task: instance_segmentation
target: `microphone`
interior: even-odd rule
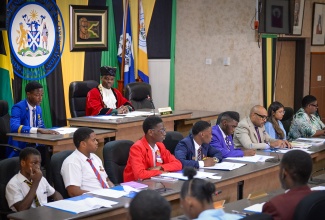
[[[166,193],[167,189],[165,185],[161,182],[157,182],[159,183],[164,187],[162,188],[158,188],[154,190],[161,194],[162,193]]]
[[[151,106],[155,117],[155,108],[152,98],[148,95],[147,94],[147,98],[151,104]]]
[[[325,168],[321,168],[321,169],[315,171],[311,174],[309,183],[318,185],[319,184],[325,183],[325,179],[317,179],[313,178],[313,176],[314,174],[325,170]]]

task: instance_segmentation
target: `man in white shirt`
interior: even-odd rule
[[[64,161],[62,165],[61,172],[62,177],[69,196],[72,197],[81,195],[86,192],[104,188],[109,188],[115,185],[109,180],[107,175],[104,169],[102,162],[98,156],[94,154],[98,148],[98,142],[96,138],[96,135],[92,129],[83,127],[76,130],[73,136],[73,140],[75,145],[77,149],[68,157]]]
[[[86,116],[95,115],[99,115],[124,114],[134,110],[130,102],[125,98],[123,96],[120,91],[111,87],[113,86],[116,72],[116,68],[107,66],[104,66],[100,68],[101,75],[101,79],[102,83],[97,86],[99,87],[94,88],[89,91],[87,95],[86,108]]]
[[[56,191],[47,181],[42,175],[42,173],[40,170],[41,157],[39,151],[34,148],[30,147],[25,147],[20,153],[20,169],[19,173],[14,176],[8,183],[6,187],[6,197],[9,207],[14,211],[21,211],[36,207],[41,206],[47,203],[47,197],[51,196],[54,200],[58,200],[63,199],[60,193]]]

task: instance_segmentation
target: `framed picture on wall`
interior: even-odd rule
[[[294,0],[293,11],[293,22],[292,20],[293,29],[292,34],[295,35],[302,35],[303,20],[304,16],[305,0]]]
[[[320,46],[325,45],[325,33],[324,14],[325,4],[319,3],[314,3],[313,14],[312,36],[312,45],[316,46]]]
[[[108,8],[105,6],[90,6],[74,5],[70,5],[70,51],[93,51],[108,50],[108,35],[107,31],[108,27]]]

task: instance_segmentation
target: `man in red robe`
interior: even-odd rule
[[[100,68],[101,75],[101,79],[102,83],[98,85],[98,87],[93,89],[89,91],[87,95],[86,108],[86,116],[103,115],[107,115],[124,114],[134,110],[134,109],[130,102],[125,98],[123,96],[116,88],[112,88],[116,72],[116,68],[107,66],[104,66]]]

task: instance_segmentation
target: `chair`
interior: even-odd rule
[[[133,144],[133,141],[125,140],[117,140],[115,141],[111,141],[105,144],[103,150],[104,166],[105,170],[108,175],[109,179],[115,184],[119,184],[119,183],[123,182],[123,173],[128,160],[129,154],[130,149]]]
[[[293,119],[294,111],[291,107],[284,107],[285,114],[284,115],[281,121],[283,125],[286,132],[286,134],[288,134],[290,129],[291,123]]]
[[[69,88],[69,98],[70,112],[72,117],[79,117],[84,116],[87,114],[85,113],[86,105],[87,93],[92,89],[98,86],[99,83],[93,80],[88,80],[90,81],[79,81],[71,82]]]
[[[1,161],[0,162],[0,219],[2,220],[6,219],[7,214],[12,213],[11,209],[8,206],[7,200],[6,200],[5,196],[5,192],[6,186],[10,179],[16,174],[17,174],[20,168],[19,157],[14,157],[12,158],[5,159]]]
[[[180,132],[176,131],[168,131],[164,140],[163,141],[163,142],[166,147],[170,152],[172,154],[174,154],[175,149],[179,141],[183,139],[184,138],[182,134]]]
[[[315,191],[308,195],[303,198],[298,204],[295,210],[293,219],[298,220],[310,220],[308,219],[317,220],[323,220],[325,215],[324,216],[325,204],[325,191]]]
[[[273,217],[267,214],[263,213],[256,213],[258,214],[253,214],[245,217],[241,219],[244,220],[273,220]]]
[[[64,199],[69,198],[69,196],[65,187],[61,173],[60,173],[63,161],[74,151],[72,150],[65,150],[67,151],[63,151],[53,154],[51,158],[51,172],[53,181],[53,185],[56,190],[63,196]]]
[[[131,103],[136,110],[138,109],[142,109],[147,108],[152,109],[154,108],[152,103],[148,100],[148,96],[150,96],[152,99],[151,90],[151,85],[147,83],[141,82],[134,82],[126,85],[125,92],[125,96]]]

